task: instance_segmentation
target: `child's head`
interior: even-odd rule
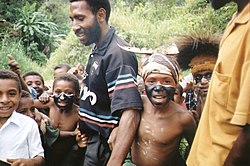
[[[176,90],[174,96],[174,101],[179,104],[183,103],[183,102],[185,98],[183,95],[183,88],[178,82],[177,88],[176,86]]]
[[[1,69],[0,70],[0,118],[9,118],[13,112],[13,111],[17,109],[21,96],[21,83],[19,78],[17,74],[9,70]]]
[[[20,91],[22,92],[21,97],[19,104],[19,105],[16,111],[20,113],[30,117],[34,119],[35,114],[34,112],[35,110],[34,105],[34,101],[30,93],[24,90]]]
[[[170,100],[172,100],[174,95],[175,89],[177,85],[179,77],[179,71],[177,62],[172,58],[168,56],[157,53],[152,55],[146,60],[142,66],[142,76],[144,80],[146,93],[153,105],[164,105]]]
[[[23,78],[25,82],[28,86],[32,86],[36,91],[37,93],[37,97],[39,97],[43,92],[45,87],[44,84],[44,80],[42,76],[37,72],[33,71],[32,71],[25,73],[23,76]]]
[[[54,78],[58,77],[60,74],[64,74],[68,72],[71,68],[71,66],[70,65],[66,63],[61,63],[63,64],[58,64],[58,65],[54,67]]]
[[[54,101],[61,111],[62,110],[70,111],[71,108],[76,99],[78,99],[80,90],[79,82],[76,76],[75,75],[66,73],[67,74],[61,75],[54,80],[53,85],[53,89]]]

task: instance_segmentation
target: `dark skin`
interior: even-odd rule
[[[22,88],[24,90],[29,92],[28,86],[27,86],[25,82],[21,76],[20,66],[19,65],[12,55],[11,54],[7,54],[7,56],[9,59],[9,60],[8,64],[11,70],[17,74],[21,82]]]
[[[191,113],[185,110],[178,104],[171,100],[166,97],[167,95],[166,91],[162,90],[153,90],[151,94],[147,94],[147,96],[142,96],[144,110],[141,113],[141,119],[140,123],[132,148],[131,147],[132,162],[137,165],[150,166],[155,165],[153,166],[179,165],[178,151],[181,138],[184,136],[187,140],[190,146],[191,146],[194,136],[196,129],[196,123]],[[170,85],[176,87],[176,84],[172,76],[164,74],[149,74],[145,80],[145,85],[149,87],[149,86],[153,86],[158,85],[166,86]]]
[[[99,47],[102,43],[104,39],[110,28],[109,24],[106,20],[106,11],[103,7],[99,9],[96,15],[92,12],[89,6],[86,1],[78,1],[70,3],[70,18],[72,21],[72,28],[78,37],[82,44],[87,45],[92,38],[85,33],[80,33],[82,29],[88,30],[92,30],[93,24],[97,23],[100,28],[100,34],[99,38],[95,41],[96,47]],[[122,165],[123,162],[132,144],[135,133],[138,127],[139,123],[140,116],[139,111],[133,108],[129,108],[122,111],[121,119],[118,126],[115,130],[117,135],[116,139],[116,143],[113,148],[110,158],[106,166],[113,166]],[[95,33],[92,34],[95,35]],[[112,137],[112,132],[111,135]]]
[[[155,108],[148,99],[145,95],[143,98],[144,107],[144,111],[142,113],[140,126],[133,145],[131,150],[132,156],[132,160],[136,165],[151,166],[161,166],[172,165],[176,165],[178,158],[177,159],[180,141],[183,134],[188,141],[189,145],[191,145],[194,137],[196,126],[195,122],[191,114],[176,103],[170,101],[168,105],[164,108],[160,109]]]
[[[204,70],[193,74],[194,78],[194,85],[195,92],[197,95],[197,106],[196,110],[197,114],[197,120],[198,122],[201,116],[203,110],[206,99],[207,94],[208,92],[209,84],[212,73],[212,71],[210,70]],[[196,79],[195,78],[198,78],[198,80]]]

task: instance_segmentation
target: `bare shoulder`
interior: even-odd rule
[[[185,125],[191,124],[195,124],[195,118],[194,120],[193,115],[191,111],[187,110],[186,110],[178,104],[175,103],[175,107],[177,112],[178,112],[178,117],[182,124]]]

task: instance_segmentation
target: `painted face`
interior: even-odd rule
[[[18,84],[15,80],[7,79],[1,79],[0,82],[0,118],[6,118],[10,117],[14,110],[16,110],[18,106],[21,97],[21,93],[19,91]]]
[[[152,104],[158,107],[161,107],[165,105],[171,100],[172,100],[174,95],[175,91],[176,84],[175,81],[171,75],[162,74],[158,74],[152,73],[153,74],[149,74],[147,78],[145,80],[145,85],[146,93],[148,97]]]
[[[212,71],[208,70],[203,70],[205,71],[201,71],[196,73],[195,72],[193,77],[194,79],[194,89],[196,94],[198,94],[198,93],[205,97],[206,97],[208,91],[209,85],[209,83],[211,79],[212,75]]]
[[[212,71],[208,70],[210,71],[202,71],[195,73],[193,77],[194,77],[194,83],[197,84],[198,84],[205,81],[210,81],[212,76]]]
[[[30,117],[34,119],[35,115],[34,110],[35,112],[35,109],[33,105],[34,105],[34,101],[33,98],[29,97],[25,97],[21,98],[21,99],[19,103],[19,107],[18,105],[17,112],[18,112],[25,115]]]
[[[215,10],[219,9],[224,6],[228,3],[232,1],[233,0],[210,0],[212,6]]]
[[[25,77],[25,82],[28,86],[32,86],[36,91],[37,93],[37,97],[38,97],[42,94],[44,90],[44,86],[40,77],[36,75],[30,75]]]
[[[90,45],[90,44],[98,42],[99,39],[101,34],[101,29],[96,17],[92,12],[91,9],[86,1],[76,1],[71,3],[70,4],[70,18],[72,21],[72,28],[76,35],[79,39],[82,44],[86,46]]]
[[[59,80],[55,83],[53,92],[54,98],[55,103],[60,110],[63,111],[71,111],[73,105],[76,97],[75,95],[74,86],[73,88],[73,83],[68,81],[63,80]]]

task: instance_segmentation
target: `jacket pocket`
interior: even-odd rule
[[[213,94],[215,102],[223,106],[227,106],[228,100],[229,90],[230,84],[230,80],[231,80],[230,76],[223,74],[220,73],[216,71],[214,71],[213,86]]]

